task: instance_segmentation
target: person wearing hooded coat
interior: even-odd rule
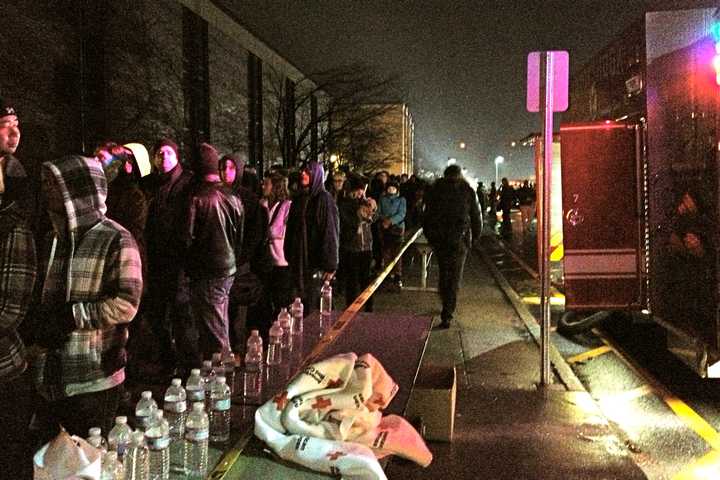
[[[439,328],[445,329],[449,328],[455,312],[457,301],[457,294],[467,255],[474,243],[478,241],[482,228],[482,221],[476,199],[476,194],[464,178],[460,166],[452,165],[445,169],[443,178],[436,180],[425,196],[425,212],[423,220],[423,231],[433,249],[438,262],[439,277],[438,288],[442,303],[441,321]]]
[[[48,249],[41,254],[42,273],[40,305],[33,318],[35,343],[43,348],[33,365],[36,386],[44,401],[37,414],[51,427],[47,434],[52,438],[57,434],[61,424],[70,434],[84,436],[90,427],[100,426],[104,431],[109,431],[121,397],[121,387],[125,379],[127,328],[137,313],[143,286],[140,257],[136,243],[129,231],[105,215],[106,179],[100,163],[94,159],[77,156],[69,156],[43,163],[41,169],[42,187],[54,230],[49,233]]]
[[[323,184],[324,170],[321,164],[311,160],[300,172],[299,189],[293,200],[288,217],[285,246],[285,256],[289,264],[293,286],[298,296],[302,298],[306,311],[313,311],[319,308],[319,291],[323,282],[331,280],[338,267],[339,247],[339,216],[337,206],[330,193],[326,191]]]

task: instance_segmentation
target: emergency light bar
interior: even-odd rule
[[[716,83],[720,86],[720,23],[716,23],[711,27],[711,31],[715,44],[715,55],[713,59],[713,65],[716,75]]]

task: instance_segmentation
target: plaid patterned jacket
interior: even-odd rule
[[[27,366],[23,344],[17,331],[26,314],[31,300],[37,272],[35,245],[32,234],[16,203],[0,208],[0,384],[21,374]]]
[[[106,181],[100,164],[94,159],[72,156],[42,164],[43,177],[51,176],[56,180],[62,192],[66,214],[66,231],[60,237],[52,233],[51,250],[44,265],[46,273],[42,293],[42,304],[49,306],[71,303],[76,327],[62,347],[41,354],[34,368],[37,384],[41,394],[50,400],[112,388],[124,381],[124,368],[126,361],[127,324],[134,318],[139,305],[142,289],[141,263],[137,246],[131,234],[117,223],[105,217]]]

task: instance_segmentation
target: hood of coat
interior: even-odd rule
[[[85,230],[91,227],[104,218],[106,213],[107,181],[101,165],[96,159],[79,156],[68,156],[42,164],[42,175],[50,175],[56,180],[62,195],[68,230],[74,232]]]
[[[324,185],[324,169],[321,163],[314,161],[310,161],[307,168],[311,175],[310,196],[313,197],[320,193],[321,191],[325,190]]]

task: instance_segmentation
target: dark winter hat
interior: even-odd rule
[[[200,144],[200,158],[197,167],[197,173],[200,175],[215,174],[219,174],[219,154],[216,148],[207,143]]]
[[[168,146],[173,149],[175,153],[179,160],[179,153],[178,146],[175,142],[168,138],[162,138],[156,143],[154,147],[153,152],[157,152],[158,151],[164,146]]]
[[[367,186],[367,180],[359,175],[355,174],[350,174],[347,179],[347,185],[349,190],[351,191],[363,189]]]
[[[0,98],[0,118],[8,116],[17,116],[16,111],[12,103],[1,97]]]
[[[385,185],[386,190],[390,188],[390,187],[394,187],[396,190],[399,189],[399,183],[395,180],[391,180],[387,182],[386,187]]]

